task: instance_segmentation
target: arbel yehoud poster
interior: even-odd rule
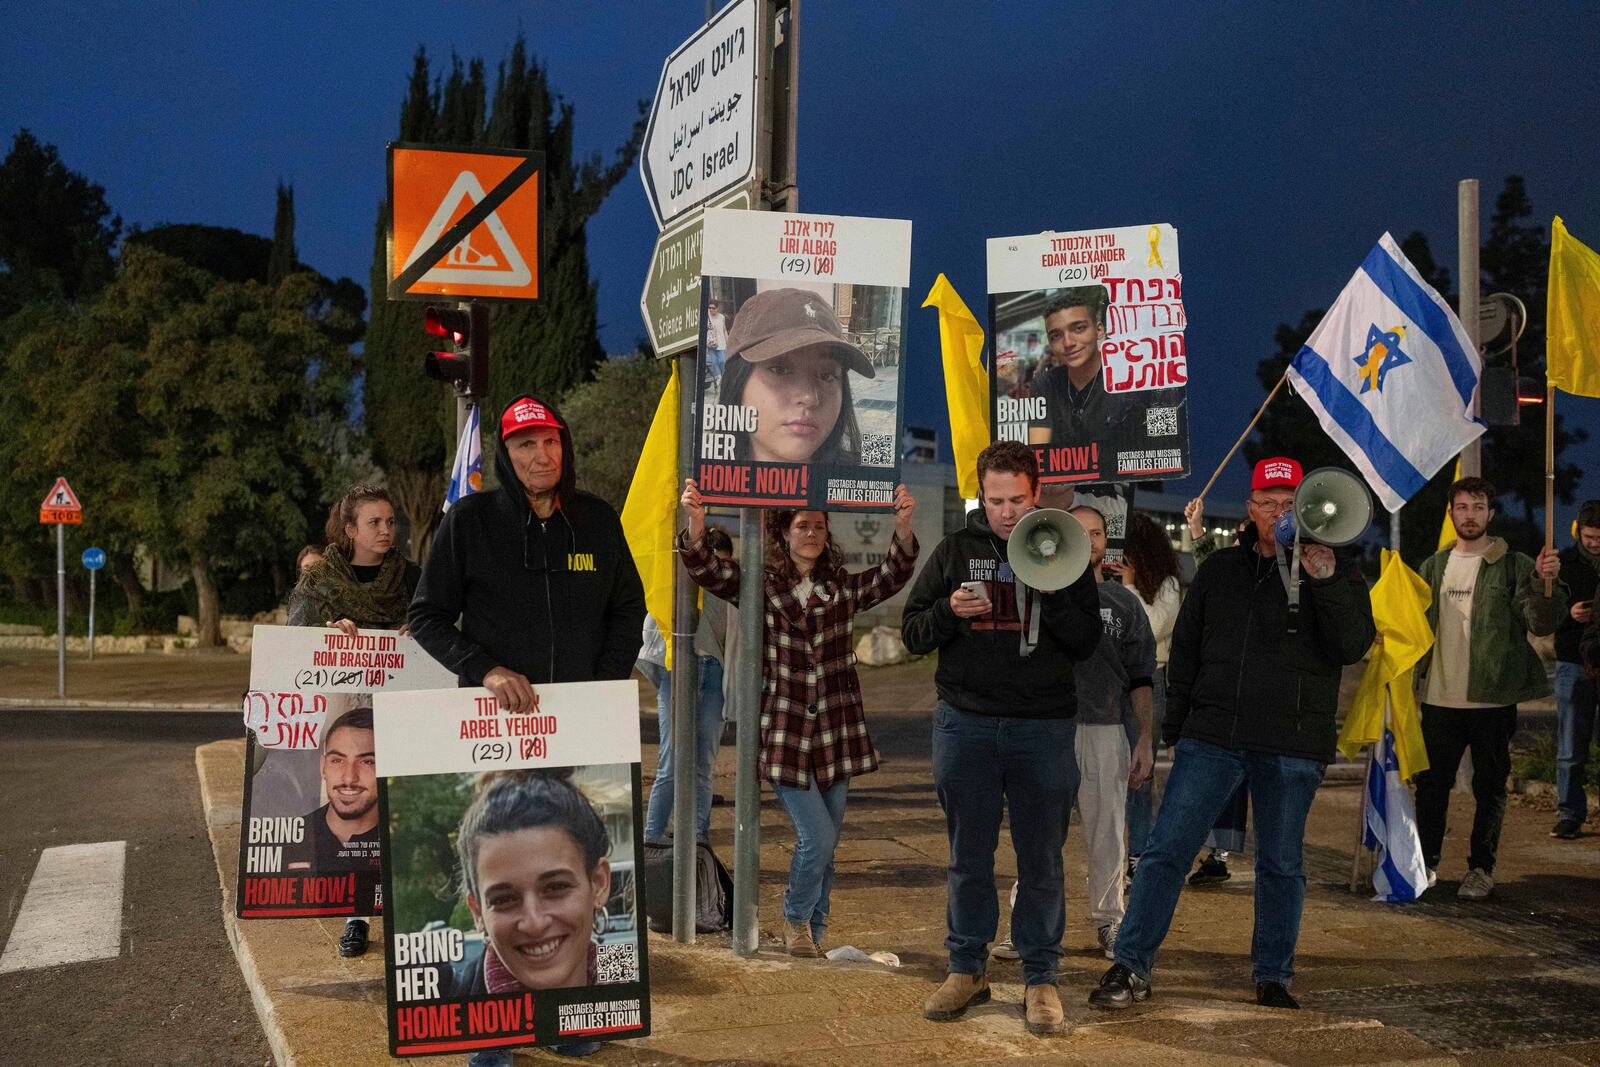
[[[1018,440],[1036,447],[1043,484],[1128,482],[1182,478],[1189,472],[1185,323],[1177,231],[1167,223],[1114,229],[995,238],[987,242],[991,337],[993,341],[992,413],[996,439]]]
[[[386,912],[385,934],[390,1051],[405,1056],[645,1036],[650,1030],[647,954],[643,926],[638,697],[633,681],[540,685],[531,711],[513,714],[482,688],[375,695]]]
[[[236,910],[239,919],[374,915],[382,910],[374,734],[370,691],[435,688],[454,684],[454,675],[397,631],[369,630],[351,636],[332,628],[257,626],[252,643],[251,685],[242,705],[247,734]]]
[[[899,476],[903,389],[901,374],[912,226],[909,221],[716,209],[705,211],[697,426],[694,475],[705,501],[743,506],[845,510],[889,509]]]

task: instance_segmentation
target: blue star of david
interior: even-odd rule
[[[1404,334],[1404,327],[1397,326],[1389,330],[1382,330],[1374,324],[1369,326],[1366,350],[1355,361],[1362,369],[1360,395],[1375,390],[1381,394],[1388,374],[1393,369],[1413,362],[1410,356],[1403,352],[1400,347]]]

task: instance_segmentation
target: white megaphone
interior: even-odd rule
[[[1361,537],[1371,523],[1373,507],[1369,492],[1358,477],[1340,468],[1325,466],[1306,475],[1297,489],[1290,510],[1281,515],[1274,527],[1275,538],[1285,547],[1292,547],[1296,539],[1313,541],[1331,547],[1348,545]]]
[[[1007,544],[1007,561],[1017,579],[1027,586],[1042,592],[1053,592],[1064,588],[1076,581],[1088,567],[1090,556],[1089,539],[1081,524],[1069,512],[1056,509],[1037,509],[1026,514],[1013,529]]]

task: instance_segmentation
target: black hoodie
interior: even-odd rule
[[[1040,719],[1072,718],[1077,709],[1072,662],[1086,660],[1096,651],[1102,632],[1099,598],[1093,576],[1087,569],[1074,584],[1054,593],[1027,592],[1030,600],[1043,607],[1037,645],[1027,656],[1022,653],[1023,624],[1016,606],[1016,586],[1004,561],[1004,542],[993,534],[981,506],[968,514],[965,529],[947,536],[933,552],[915,582],[904,609],[902,636],[909,650],[917,654],[939,653],[935,682],[939,698],[962,711],[995,716]],[[994,607],[991,614],[973,619],[958,618],[950,605],[950,596],[962,582],[984,580]]]
[[[456,673],[462,686],[478,686],[487,672],[498,665],[523,674],[533,683],[628,679],[640,648],[645,606],[641,582],[615,511],[602,499],[574,488],[574,459],[570,433],[562,429],[563,473],[558,492],[560,505],[547,521],[535,516],[502,440],[495,448],[496,489],[466,496],[450,508],[438,529],[407,617],[413,637],[439,662]]]

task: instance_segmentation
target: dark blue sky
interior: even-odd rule
[[[976,312],[984,306],[983,239],[992,236],[1169,221],[1179,228],[1185,277],[1195,478],[1174,488],[1196,490],[1261,399],[1252,369],[1271,350],[1274,324],[1331,301],[1379,235],[1423,229],[1454,274],[1457,178],[1481,178],[1485,219],[1506,174],[1524,174],[1539,219],[1562,213],[1575,236],[1600,248],[1600,82],[1594,76],[1600,9],[1581,3],[1268,5],[889,3],[802,0],[799,198],[803,210],[914,219],[913,304],[918,306],[937,272],[945,271]],[[6,138],[25,125],[104,188],[127,223],[203,222],[270,234],[275,181],[294,183],[301,257],[324,271],[367,282],[386,141],[396,134],[399,99],[419,42],[435,56],[503,58],[519,28],[576,110],[579,145],[608,153],[630,128],[637,99],[652,96],[664,54],[699,25],[704,3],[541,3],[7,4],[0,111]],[[656,229],[636,175],[614,192],[588,230],[607,350],[626,351],[643,332],[636,303]],[[933,312],[911,312],[909,422],[942,423],[942,389]],[[1600,401],[1563,401],[1579,424],[1600,430]],[[1221,488],[1242,492],[1244,467],[1237,461]],[[1600,495],[1600,473],[1584,489]]]

